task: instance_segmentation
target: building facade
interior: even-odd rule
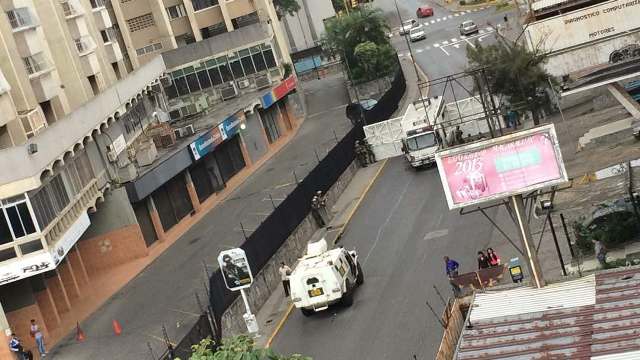
[[[29,332],[29,319],[37,319],[50,343],[69,333],[93,290],[94,282],[125,263],[148,256],[152,247],[163,241],[173,241],[194,222],[194,215],[213,207],[217,194],[246,174],[280,146],[297,127],[303,112],[295,76],[287,73],[285,64],[290,63],[289,50],[270,1],[235,1],[180,4],[132,0],[103,3],[99,0],[52,3],[1,0],[6,15],[0,22],[0,109],[0,290],[0,326],[7,334],[12,331],[22,338],[26,348],[34,348]],[[8,354],[7,341],[0,343],[0,359]]]

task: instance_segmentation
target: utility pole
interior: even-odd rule
[[[525,212],[525,208],[522,194],[510,196],[510,201],[514,211],[518,227],[518,232],[523,243],[525,256],[527,257],[527,264],[534,282],[533,282],[536,288],[541,288],[546,284],[543,276],[541,267],[538,260],[536,248],[531,237],[531,233]]]

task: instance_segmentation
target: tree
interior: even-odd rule
[[[394,60],[394,52],[390,45],[386,44],[378,45],[370,41],[366,41],[357,45],[354,50],[354,55],[357,60],[359,65],[356,69],[356,72],[359,77],[365,80],[372,80],[389,73],[393,70]],[[365,70],[362,74],[357,73],[360,70]]]
[[[214,342],[209,338],[203,339],[200,343],[192,346],[192,354],[189,360],[313,360],[309,357],[303,356],[299,354],[295,354],[288,356],[278,355],[270,349],[255,349],[255,344],[253,339],[245,335],[223,339],[221,344],[214,352],[213,348]]]
[[[537,126],[541,107],[549,107],[550,101],[545,90],[549,85],[549,81],[551,77],[543,67],[547,60],[547,53],[542,50],[542,46],[537,46],[532,50],[522,43],[514,43],[500,37],[498,42],[484,47],[477,41],[474,46],[467,46],[467,53],[470,69],[485,68],[488,84],[492,91],[505,96],[512,106],[522,108],[532,112],[534,122]]]
[[[373,44],[378,48],[377,55],[378,59],[377,63],[383,70],[387,70],[387,73],[382,73],[374,74],[374,77],[380,77],[388,74],[389,67],[382,64],[393,64],[394,53],[388,41],[387,33],[389,29],[386,23],[382,12],[378,9],[365,8],[361,8],[350,12],[348,15],[333,18],[327,21],[325,28],[325,34],[322,41],[323,49],[333,54],[342,57],[351,73],[352,80],[359,80],[368,78],[367,71],[364,64],[356,57],[355,52],[356,47],[360,44],[369,42]],[[387,58],[387,63],[382,58],[383,56]]]
[[[292,16],[296,14],[300,10],[300,6],[296,0],[273,0],[273,3],[279,18],[280,18],[287,14]]]

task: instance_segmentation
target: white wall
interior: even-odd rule
[[[321,38],[324,33],[324,19],[330,18],[336,15],[332,5],[331,0],[296,0],[300,6],[300,10],[292,16],[286,15],[282,20],[284,26],[289,39],[292,52],[300,51],[314,46]]]

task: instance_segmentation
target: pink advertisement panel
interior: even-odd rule
[[[443,154],[440,158],[438,165],[443,183],[448,189],[448,199],[450,208],[459,207],[488,200],[519,193],[538,187],[546,186],[550,182],[557,182],[566,179],[553,128],[547,128],[546,131],[540,131],[502,142],[490,144],[486,147],[481,147],[450,155]]]

